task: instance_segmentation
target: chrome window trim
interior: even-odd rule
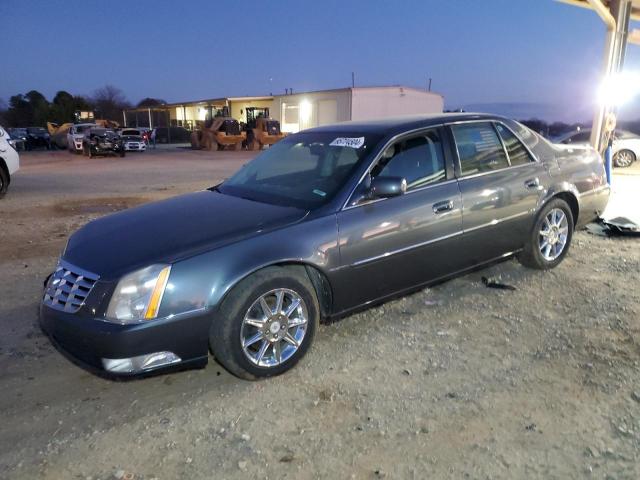
[[[361,176],[349,194],[340,211],[343,211],[379,202],[379,201],[388,200],[387,198],[376,199],[357,205],[349,205],[355,191],[365,178],[371,171],[373,167],[377,164],[387,147],[404,137],[423,132],[436,129],[443,127],[446,123],[440,123],[435,125],[425,126],[411,130],[406,131],[398,134],[389,139],[370,163],[366,170]],[[403,196],[410,193],[420,191],[434,186],[441,185],[451,182],[456,181],[456,177],[449,179],[412,190],[406,192]],[[446,162],[445,164],[445,174],[446,172]]]
[[[526,143],[522,139],[518,133],[514,132],[512,128],[505,124],[503,120],[497,119],[472,119],[468,120],[463,120],[452,122],[447,122],[442,125],[449,126],[462,124],[469,123],[479,123],[483,122],[498,123],[502,125],[514,134],[514,135],[526,149],[536,163],[541,163],[537,157],[531,150]],[[456,154],[458,154],[457,145],[457,143],[454,136],[454,141],[456,148]],[[458,161],[460,161],[459,158],[459,154],[458,157]]]
[[[451,122],[444,121],[437,124],[410,130],[398,134],[389,139],[384,145],[378,154],[376,155],[350,192],[340,211],[344,211],[355,208],[373,204],[385,200],[389,200],[386,198],[374,199],[358,205],[349,205],[355,191],[372,169],[379,161],[386,148],[403,137],[434,129],[456,125],[470,123],[490,123],[499,139],[502,145],[503,141],[495,128],[495,124],[498,123],[511,132],[524,147],[533,160],[529,163],[515,166],[511,166],[509,157],[503,144],[503,148],[509,165],[504,168],[475,174],[466,176],[456,176],[454,167],[454,177],[440,182],[424,186],[417,189],[408,191],[402,196],[436,186],[464,179],[473,178],[512,169],[524,167],[534,163],[541,164],[541,162],[517,133],[500,119],[476,119],[462,120]],[[454,161],[457,160],[461,173],[461,165],[457,142],[455,140],[455,136],[452,135],[455,148],[455,156]]]

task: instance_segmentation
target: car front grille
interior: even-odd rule
[[[55,271],[51,276],[47,284],[43,300],[44,304],[58,310],[70,313],[76,313],[83,304],[86,298],[99,277],[98,275],[83,270],[67,263],[61,260],[58,265]]]

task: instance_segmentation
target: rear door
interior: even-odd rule
[[[537,161],[515,134],[504,123],[488,121],[474,121],[450,125],[458,158],[457,172],[463,207],[463,249],[470,255],[469,260],[474,264],[496,258],[521,248],[529,235],[537,205],[542,197],[548,174],[542,163]]]
[[[370,170],[371,177],[388,176],[405,178],[408,184],[407,193],[396,197],[374,200],[358,199],[359,191],[365,190],[370,177],[366,176],[349,203],[337,216],[341,265],[333,278],[336,309],[340,311],[404,290],[442,276],[457,268],[459,257],[455,243],[462,232],[461,198],[453,171],[453,161],[448,145],[443,145],[444,128],[433,128],[398,139],[391,143]]]

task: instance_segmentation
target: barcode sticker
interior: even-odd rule
[[[341,137],[337,138],[330,143],[330,147],[331,146],[347,147],[357,149],[363,146],[365,141],[365,137],[349,138]]]

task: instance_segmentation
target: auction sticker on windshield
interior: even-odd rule
[[[365,137],[349,138],[341,137],[337,138],[330,143],[330,146],[348,147],[356,149],[361,148],[365,141]]]

